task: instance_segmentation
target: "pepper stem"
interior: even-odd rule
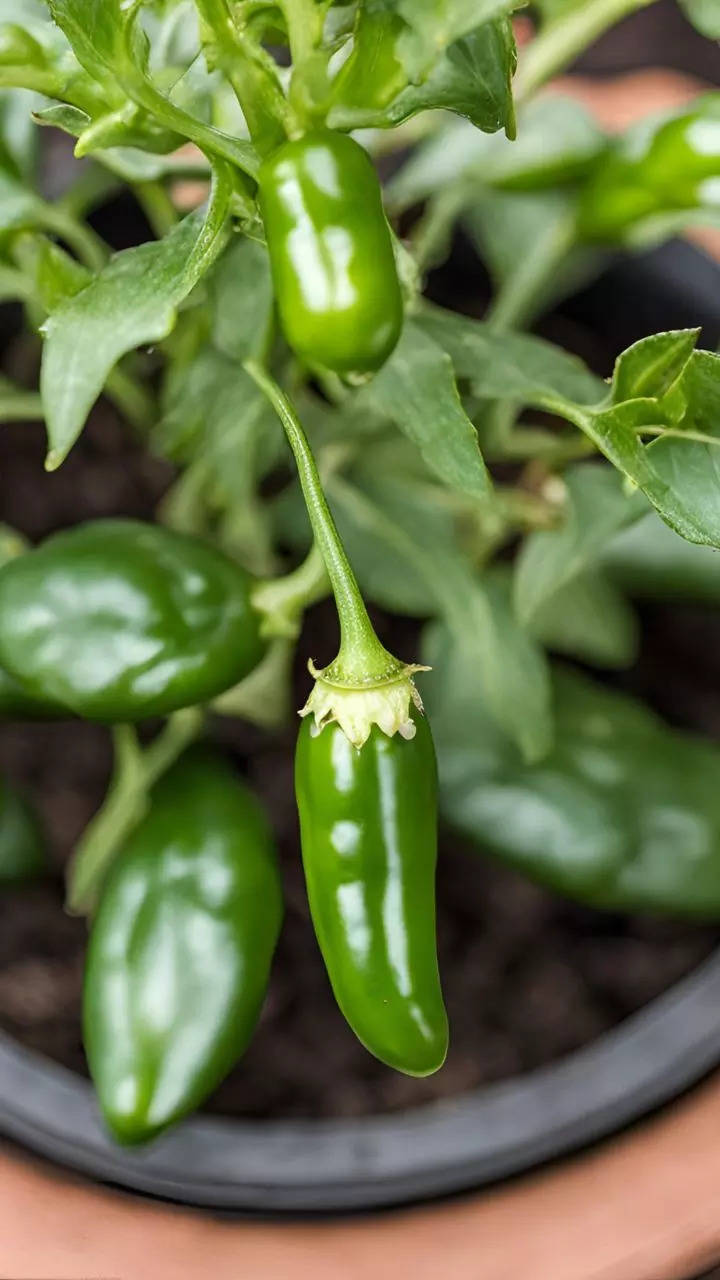
[[[133,725],[121,724],[114,726],[113,736],[115,760],[112,780],[103,805],[88,825],[76,849],[68,869],[66,909],[70,915],[91,915],[97,904],[103,883],[113,862],[127,839],[147,812],[152,787],[173,764],[201,731],[205,717],[201,707],[189,707],[173,713],[158,736],[144,750],[140,745]]]
[[[291,402],[275,381],[258,362],[249,359],[243,367],[266,396],[279,417],[295,459],[305,502],[316,543],[325,565],[335,599],[339,619],[341,640],[338,656],[324,674],[325,678],[341,684],[362,685],[385,682],[403,670],[403,665],[389,653],[379,641],[372,626],[355,576],[340,538],[323,490],[315,460],[303,428]]]

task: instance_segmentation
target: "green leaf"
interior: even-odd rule
[[[493,719],[517,746],[523,759],[530,763],[543,759],[552,746],[553,724],[549,670],[544,653],[535,640],[517,624],[506,589],[496,580],[487,578],[482,581],[469,579],[463,590],[463,596],[455,601],[453,609],[446,611],[445,617],[457,643],[468,658]]]
[[[527,766],[487,714],[469,657],[444,630],[431,629],[424,647],[424,658],[443,673],[443,681],[426,681],[424,690],[438,750],[442,813],[463,833],[516,869],[558,892],[602,908],[667,912],[712,918],[720,914],[720,752],[716,746],[672,731],[639,703],[570,672],[558,671],[553,682],[557,720],[555,747],[539,766]]]
[[[371,485],[374,497],[334,475],[330,482],[333,505],[347,530],[351,519],[357,532],[356,551],[362,538],[372,550],[372,561],[385,561],[382,568],[373,568],[369,555],[360,557],[359,572],[367,576],[367,585],[390,597],[394,588],[403,593],[403,603],[412,603],[414,612],[433,612],[444,617],[456,640],[468,649],[475,678],[482,688],[490,713],[528,760],[539,759],[548,749],[553,736],[548,667],[540,646],[517,624],[504,587],[490,578],[478,579],[455,546],[447,546],[438,514],[425,498],[424,507],[420,494],[413,504],[409,485],[402,503],[397,496],[388,500],[388,485]],[[404,574],[406,586],[399,585]]]
[[[702,34],[712,39],[720,40],[720,10],[717,4],[717,0],[680,0],[681,5],[690,20]]]
[[[599,561],[613,581],[632,596],[642,599],[669,601],[696,601],[711,605],[720,605],[720,555],[716,549],[688,542],[676,533],[653,511],[611,540]]]
[[[462,224],[488,268],[500,297],[494,300],[492,318],[494,325],[507,329],[503,312],[510,314],[514,328],[527,328],[539,314],[591,281],[601,270],[605,258],[600,252],[575,244],[575,215],[577,196],[573,188],[524,193],[493,190],[481,192],[462,216]],[[533,253],[527,254],[527,244],[533,244]]]
[[[266,400],[242,366],[206,345],[188,367],[175,369],[166,392],[163,418],[153,434],[153,444],[161,453],[185,464],[201,459],[206,474],[210,479],[216,505],[243,504],[253,489],[254,483],[276,459],[282,438],[277,420]]]
[[[659,397],[646,396],[608,405],[604,387],[577,361],[535,337],[498,333],[477,321],[434,308],[424,308],[417,322],[451,355],[457,376],[468,379],[475,395],[488,399],[505,399],[557,413],[583,430],[598,448],[636,487],[640,488],[670,526],[690,541],[720,546],[720,461],[717,429],[720,413],[720,357],[706,351],[687,355],[696,333],[675,334],[656,343],[648,341],[619,364],[616,386],[646,384],[663,392]],[[643,442],[644,434],[659,437],[647,446]],[[670,376],[675,380],[667,391]]]
[[[437,307],[424,307],[416,323],[451,356],[457,376],[469,380],[476,394],[488,399],[514,399],[524,404],[552,409],[556,401],[566,399],[580,405],[596,404],[607,396],[607,389],[603,382],[590,373],[581,361],[549,343],[530,335],[498,333],[483,323]]]
[[[586,431],[609,460],[642,490],[667,523],[689,541],[720,546],[720,441],[718,413],[720,409],[720,357],[708,352],[694,351],[676,385],[681,408],[686,405],[680,426],[674,425],[678,409],[678,398],[670,399],[671,417],[664,412],[668,397],[629,400],[594,413],[566,408],[569,418]],[[650,431],[659,437],[650,444],[643,445],[641,435]],[[692,438],[698,432],[707,436],[707,441]]]
[[[58,103],[33,111],[33,118],[38,124],[58,128],[73,137],[78,137],[91,122],[91,117],[84,111],[74,106],[62,103]]]
[[[33,108],[37,103],[37,95],[21,89],[0,90],[0,163],[3,169],[29,185],[34,183],[36,176],[38,141],[31,114]]]
[[[523,873],[560,892],[582,897],[592,893],[622,864],[630,845],[622,803],[593,782],[586,783],[564,760],[569,747],[566,723],[556,724],[557,746],[539,765],[524,764],[515,748],[489,715],[468,651],[445,627],[432,627],[425,632],[422,657],[436,671],[442,672],[442,681],[427,679],[423,690],[438,753],[441,813],[458,830]]]
[[[273,567],[267,513],[257,500],[257,483],[279,460],[285,442],[279,423],[268,403],[240,364],[204,344],[189,365],[171,367],[164,395],[164,415],[152,435],[152,448],[186,467],[163,501],[163,518],[178,530],[212,537],[229,553],[238,557],[248,570],[263,576]]]
[[[21,794],[16,791],[4,778],[0,778],[0,885],[4,887],[44,874],[48,868],[44,839],[40,821],[35,811]]]
[[[241,184],[243,174],[258,176],[259,158],[250,143],[219,130],[178,105],[158,89],[148,73],[149,43],[146,34],[137,21],[141,0],[47,0],[54,20],[67,37],[79,62],[102,87],[106,107],[111,111],[117,107],[123,112],[129,101],[143,110],[155,125],[158,136],[157,145],[161,151],[171,145],[166,131],[190,139],[205,152],[229,162],[237,167],[236,184]],[[126,141],[110,132],[112,142]],[[131,134],[127,141],[135,141]]]
[[[440,52],[484,23],[504,16],[516,6],[516,0],[393,0],[392,6],[408,25],[409,30],[399,41],[399,50],[411,79],[420,79],[435,62]]]
[[[394,126],[423,110],[443,109],[468,119],[477,128],[489,134],[502,129],[514,138],[515,124],[511,83],[516,64],[516,52],[512,28],[508,20],[502,19],[479,27],[469,35],[453,43],[444,54],[436,59],[426,79],[416,85],[409,85],[386,107],[374,113],[361,123],[383,127]]]
[[[456,385],[451,361],[439,345],[413,321],[407,321],[397,348],[387,363],[362,394],[362,398],[376,411],[390,419],[417,445],[429,467],[453,488],[477,497],[484,497],[489,493],[490,483],[480,450],[475,429],[463,410]]]
[[[61,56],[69,56],[74,63],[65,38],[51,20],[47,5],[41,0],[0,0],[0,25],[11,29],[9,42],[10,61],[14,61],[12,54],[12,35],[19,29],[27,40],[34,42],[47,54],[53,56],[53,61]],[[23,61],[28,61],[26,48]]]
[[[202,155],[194,156],[172,155],[166,156],[149,154],[135,148],[125,147],[114,147],[107,150],[95,152],[93,158],[123,181],[130,183],[160,181],[170,178],[190,177],[205,181],[211,174],[210,166]]]
[[[707,542],[715,546],[720,536],[720,513],[716,497],[713,501],[714,478],[703,475],[707,459],[702,455],[699,471],[694,465],[693,446],[689,441],[672,441],[669,455],[654,454],[642,442],[637,430],[657,422],[654,401],[637,400],[618,405],[593,415],[577,415],[577,420],[604,455],[638,487],[643,491],[665,520],[683,536],[694,542]],[[654,464],[656,458],[665,464],[665,471],[675,458],[681,465],[680,482],[685,469],[687,482],[681,488],[673,487]]]
[[[41,377],[41,386],[50,446],[46,465],[52,470],[61,464],[80,433],[89,410],[105,384],[108,375],[122,355],[141,344],[158,341],[167,336],[174,326],[177,307],[215,260],[225,243],[230,185],[223,171],[217,178],[207,213],[199,211],[190,215],[162,241],[146,244],[118,253],[87,287],[63,304],[46,322]]]
[[[685,369],[696,345],[700,329],[664,332],[643,339],[624,351],[616,361],[612,383],[612,395],[613,403],[644,397],[659,398],[666,394]]]
[[[248,358],[260,356],[267,346],[273,320],[274,296],[266,247],[255,240],[237,237],[228,247],[208,278],[213,340],[218,349],[231,358],[241,362]]]
[[[639,647],[639,627],[636,614],[613,583],[603,574],[596,571],[585,571],[572,578],[539,607],[528,624],[531,634],[550,650],[604,669],[623,669],[631,667],[637,659]]]
[[[67,37],[80,63],[90,74],[103,80],[108,71],[114,79],[127,65],[134,65],[133,53],[137,55],[138,64],[144,69],[147,57],[147,42],[136,25],[136,19],[141,0],[132,0],[128,3],[121,0],[47,0],[52,17]]]
[[[695,350],[685,368],[680,388],[686,401],[686,411],[682,426],[689,428],[694,428],[720,438],[720,355],[704,350]]]
[[[534,532],[525,538],[515,566],[514,583],[514,600],[517,613],[522,623],[530,622],[540,610],[552,607],[556,593],[595,563],[602,551],[616,532],[644,514],[647,506],[640,495],[628,495],[618,474],[606,466],[579,465],[566,472],[567,500],[565,521],[558,529]]]
[[[91,271],[45,235],[25,235],[15,247],[15,255],[25,277],[29,281],[31,291],[47,315],[57,309],[61,303],[85,287],[93,277]]]
[[[516,190],[543,190],[573,183],[590,173],[607,148],[607,141],[590,114],[577,104],[554,93],[530,102],[518,114],[518,139],[510,141],[500,133],[491,135],[480,133],[465,120],[449,119],[415,147],[399,171],[389,182],[385,196],[393,209],[404,209],[453,184],[464,188],[467,207],[488,187]]]
[[[0,170],[0,231],[13,231],[47,225],[47,208],[44,201],[19,180],[8,173]]]
[[[432,577],[432,568],[423,559],[417,548],[430,543],[435,557],[438,553],[450,559],[461,560],[455,537],[455,523],[446,501],[447,491],[416,476],[380,465],[378,451],[373,449],[373,465],[363,472],[354,471],[351,482],[330,475],[326,487],[340,533],[365,597],[393,613],[421,617],[434,615],[442,606],[437,586]]]

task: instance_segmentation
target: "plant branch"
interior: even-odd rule
[[[48,205],[44,213],[43,220],[45,227],[64,240],[77,256],[79,260],[93,272],[99,272],[107,261],[110,252],[104,241],[86,224],[75,218],[69,210],[59,205],[52,206]]]
[[[258,584],[253,593],[252,602],[255,608],[264,615],[263,634],[270,636],[281,636],[293,639],[298,635],[302,613],[312,604],[327,596],[330,585],[322,554],[315,540],[306,558],[295,570],[283,577],[265,581]]]
[[[22,392],[14,390],[6,395],[0,383],[0,423],[28,421],[42,421],[44,417],[43,403],[39,392],[29,391]]]
[[[76,849],[68,870],[66,909],[70,914],[81,915],[91,914],[97,905],[103,883],[115,858],[134,829],[147,812],[151,788],[174,763],[193,739],[197,737],[204,723],[204,711],[194,706],[174,713],[156,739],[144,751],[139,745],[133,725],[118,725],[113,728],[115,762],[112,780],[102,807],[88,825]]]
[[[576,219],[574,210],[533,243],[524,259],[518,266],[502,283],[495,294],[484,317],[485,322],[497,330],[504,330],[523,327],[535,318],[535,307],[549,281],[576,243]]]
[[[288,31],[288,38],[293,65],[297,67],[310,55],[320,40],[326,4],[317,4],[317,0],[279,0],[279,5],[284,15]]]
[[[177,223],[178,219],[178,213],[167,190],[161,182],[148,180],[134,184],[134,192],[155,236],[160,239],[170,232]]]
[[[108,398],[113,402],[130,426],[141,432],[146,431],[155,421],[157,414],[157,406],[153,394],[126,368],[121,363],[112,370],[106,381],[105,392]]]
[[[720,437],[716,437],[692,429],[672,428],[660,425],[656,426],[642,426],[637,428],[637,435],[649,435],[660,438],[669,437],[708,445],[716,447],[720,447]]]
[[[267,154],[283,141],[288,131],[289,117],[289,106],[280,82],[275,61],[267,51],[250,37],[246,23],[242,23],[230,9],[225,0],[195,0],[196,5],[213,39],[213,44],[206,44],[206,54],[211,64],[220,68],[234,91],[246,121],[253,142],[261,154]]]

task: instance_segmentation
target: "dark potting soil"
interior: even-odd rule
[[[261,1023],[248,1053],[208,1104],[214,1112],[246,1116],[345,1116],[409,1107],[540,1066],[597,1037],[693,969],[716,944],[717,928],[598,913],[567,903],[485,858],[447,831],[442,833],[438,880],[440,960],[453,1035],[447,1065],[424,1082],[395,1074],[367,1054],[355,1040],[334,1004],[311,928],[302,879],[292,785],[293,725],[273,736],[236,721],[216,719],[213,731],[265,802],[275,826],[283,863],[287,914]],[[61,872],[76,840],[103,796],[110,766],[108,734],[102,727],[70,722],[53,724],[3,724],[0,728],[0,767],[40,806],[49,844],[54,874],[45,881],[0,894],[0,1026],[24,1044],[80,1072],[86,1072],[79,1023],[85,925],[63,914]],[[145,455],[108,406],[101,405],[64,467],[49,477],[42,472],[44,438],[41,426],[4,427],[0,439],[0,507],[3,519],[35,539],[83,519],[106,515],[150,516],[171,475],[166,465]],[[707,665],[718,650],[695,633],[709,622],[699,615],[690,627],[670,613],[655,615],[636,683],[655,704],[709,732],[720,729],[720,699],[713,704],[707,689],[720,688],[719,672],[698,669],[698,652]],[[330,659],[336,632],[332,608],[320,607],[311,614],[300,652]],[[385,639],[411,656],[414,632],[395,620],[379,618]],[[686,687],[665,678],[669,669],[681,670]],[[692,644],[695,661],[677,661]]]

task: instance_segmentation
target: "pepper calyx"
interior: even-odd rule
[[[317,734],[329,723],[337,723],[353,746],[360,749],[367,740],[374,724],[389,738],[397,734],[406,739],[414,737],[416,730],[411,708],[423,713],[423,704],[413,678],[416,673],[430,668],[417,664],[404,664],[394,661],[384,678],[373,677],[364,682],[341,680],[333,669],[334,665],[319,671],[310,659],[308,668],[316,683],[305,705],[299,712],[301,718],[312,714]]]

